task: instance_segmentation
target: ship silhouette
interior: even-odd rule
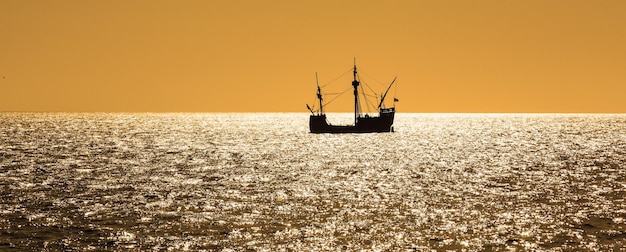
[[[394,97],[394,106],[389,108],[385,108],[384,101],[390,89],[395,82],[397,77],[396,76],[381,97],[377,107],[378,111],[378,115],[363,114],[361,110],[359,95],[360,80],[357,72],[356,59],[353,70],[354,77],[352,82],[354,98],[354,125],[333,125],[328,123],[326,115],[324,112],[323,95],[318,82],[317,87],[317,100],[319,103],[319,109],[314,110],[307,103],[307,108],[311,113],[309,120],[310,133],[362,133],[385,132],[394,132],[393,125],[395,110],[395,103],[399,100]]]

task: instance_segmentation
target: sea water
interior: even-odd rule
[[[395,133],[349,134],[308,134],[308,115],[303,113],[116,114],[96,113],[0,113],[0,250],[204,250],[208,251],[257,250],[418,250],[433,249],[473,250],[506,249],[541,250],[600,250],[625,249],[626,241],[626,115],[548,114],[396,114]],[[352,114],[328,114],[329,120],[349,120]]]

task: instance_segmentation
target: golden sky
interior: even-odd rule
[[[254,1],[224,0],[199,1],[127,0],[88,1],[80,0],[0,0],[0,111],[189,112],[228,112],[232,111],[307,112],[305,103],[313,103],[315,96],[315,72],[319,73],[320,84],[327,83],[350,69],[355,56],[360,72],[380,82],[369,82],[371,87],[380,92],[397,75],[398,112],[539,112],[626,113],[626,0],[577,1],[573,0],[476,1],[430,0],[383,1],[375,0]],[[351,86],[349,73],[347,79],[328,87],[328,92],[341,91]],[[340,102],[329,110],[350,112],[350,93],[340,97],[348,100],[345,106]]]

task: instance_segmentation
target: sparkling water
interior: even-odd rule
[[[212,251],[247,250],[422,250],[426,249],[481,250],[497,249],[560,250],[586,249],[598,250],[625,249],[626,240],[626,115],[528,114],[397,114],[393,133],[351,134],[308,134],[308,113],[121,114],[91,113],[0,113],[0,250],[201,250]],[[352,114],[328,114],[329,121],[350,121]]]

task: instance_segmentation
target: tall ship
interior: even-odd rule
[[[360,79],[357,73],[356,59],[353,70],[353,79],[352,83],[354,98],[354,124],[350,125],[333,125],[328,123],[326,115],[324,112],[324,106],[328,104],[323,104],[323,94],[318,82],[317,85],[317,101],[319,105],[318,109],[311,108],[307,103],[307,108],[311,113],[309,120],[310,132],[313,133],[363,133],[386,132],[394,132],[393,125],[395,110],[395,102],[399,101],[394,96],[394,103],[393,107],[387,108],[384,104],[385,99],[392,86],[395,82],[397,77],[395,77],[384,93],[380,97],[377,108],[378,114],[371,115],[367,113],[362,113],[359,96],[359,87],[363,91]],[[316,80],[317,82],[317,73]]]

